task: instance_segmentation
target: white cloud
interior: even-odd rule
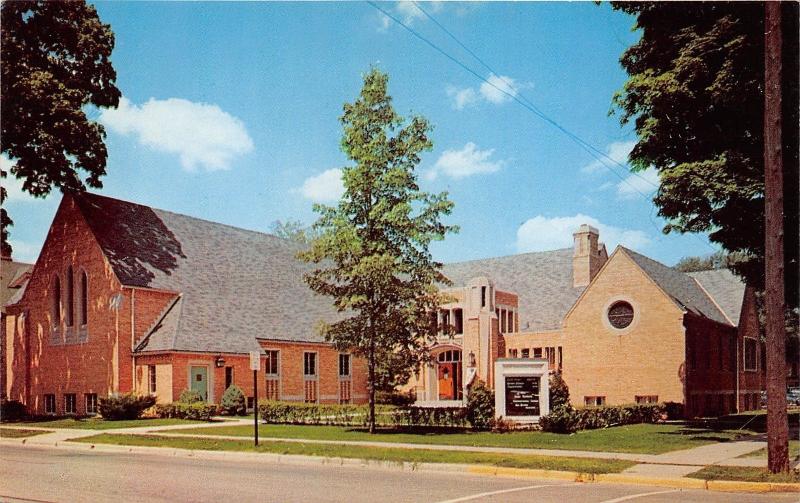
[[[620,164],[627,165],[628,161],[628,156],[636,144],[635,140],[625,142],[613,142],[606,147],[606,155]],[[607,169],[604,165],[614,168],[614,163],[603,157],[603,163],[599,160],[595,160],[588,164],[582,167],[580,171],[585,174],[594,174]]]
[[[446,87],[447,96],[451,98],[453,108],[460,110],[466,107],[483,101],[493,104],[502,104],[507,102],[518,95],[521,88],[532,87],[532,84],[523,84],[511,77],[507,76],[498,76],[494,74],[490,74],[486,82],[484,82],[477,88],[460,88],[450,85]]]
[[[457,179],[479,174],[486,174],[495,172],[501,169],[506,162],[502,160],[492,160],[490,159],[495,149],[481,150],[472,142],[468,142],[461,150],[448,150],[444,151],[431,169],[424,174],[425,178],[429,180],[436,179],[440,174],[446,176]]]
[[[443,2],[439,1],[434,1],[424,2],[421,8],[416,5],[414,1],[399,1],[394,4],[394,15],[398,18],[406,25],[411,26],[417,21],[424,21],[427,17],[421,9],[425,9],[428,13],[439,13],[443,8]],[[378,31],[385,32],[390,27],[392,20],[383,13],[379,12],[378,17],[379,24]],[[382,7],[388,11],[386,7],[389,3],[383,3]]]
[[[345,191],[342,179],[342,169],[333,168],[325,171],[316,176],[312,176],[306,179],[301,187],[292,191],[300,194],[305,198],[318,203],[331,203],[339,200]]]
[[[539,215],[526,221],[518,228],[516,246],[518,252],[543,251],[572,247],[573,243],[573,234],[581,224],[588,224],[598,229],[600,236],[600,241],[605,243],[610,253],[619,244],[635,249],[640,249],[647,246],[652,240],[642,231],[621,228],[605,224],[592,217],[578,213],[574,216],[549,218]]]
[[[492,103],[497,104],[504,103],[517,96],[519,87],[513,78],[506,76],[497,76],[491,73],[486,82],[482,83],[480,87],[480,92],[484,99]]]
[[[616,185],[617,189],[617,195],[618,199],[628,200],[637,198],[644,194],[647,195],[655,191],[659,185],[660,181],[658,173],[655,168],[651,167],[644,171],[632,174]]]
[[[117,109],[103,109],[99,120],[106,126],[117,133],[127,135],[132,134],[137,135],[140,143],[153,149],[179,155],[182,167],[186,170],[191,171],[201,168],[207,171],[226,170],[231,168],[231,162],[235,157],[252,151],[253,143],[242,121],[213,104],[197,103],[178,98],[171,98],[164,100],[151,99],[142,105],[135,105],[123,96]]]
[[[35,244],[17,240],[9,239],[9,243],[12,248],[12,256],[15,261],[31,263],[35,263],[37,259],[42,246],[41,243]]]
[[[453,107],[457,110],[461,110],[467,106],[471,105],[478,101],[479,97],[477,92],[472,88],[468,88],[460,89],[453,86],[448,86],[446,91],[448,96],[453,100]]]

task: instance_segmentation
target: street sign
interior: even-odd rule
[[[250,369],[254,371],[260,371],[260,351],[249,351],[250,361]]]

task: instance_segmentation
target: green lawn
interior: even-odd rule
[[[800,483],[800,475],[794,472],[787,474],[771,474],[764,468],[742,467],[714,466],[709,466],[688,475],[687,477],[706,480],[732,480],[750,482],[791,483]]]
[[[742,436],[748,436],[750,432],[717,431],[687,427],[675,424],[663,425],[642,424],[583,431],[569,435],[530,431],[505,433],[450,431],[439,429],[381,429],[376,435],[371,435],[363,429],[331,426],[291,425],[270,425],[259,426],[259,436],[279,438],[299,438],[313,440],[344,440],[377,441],[392,443],[401,443],[556,449],[642,453],[656,454],[695,447],[721,441],[727,441]],[[224,435],[252,437],[253,427],[248,425],[192,428],[174,430],[170,432],[191,435]]]
[[[800,441],[796,440],[789,440],[789,446],[790,458],[793,459],[798,456],[800,456]],[[755,457],[767,459],[767,450],[766,448],[743,455],[739,457],[746,458]]]
[[[0,438],[21,438],[33,436],[48,433],[52,431],[46,430],[32,430],[28,429],[6,428],[0,428]]]
[[[107,444],[137,446],[155,446],[199,450],[210,450],[256,452],[299,455],[415,463],[443,463],[476,464],[504,467],[567,471],[586,473],[618,473],[635,463],[621,460],[592,459],[504,454],[393,448],[286,442],[264,442],[256,448],[250,440],[218,440],[193,437],[182,438],[153,435],[104,434],[76,439],[72,441],[94,444]]]
[[[200,421],[195,421],[170,418],[160,419],[162,418],[112,421],[107,421],[100,418],[74,419],[76,418],[63,418],[59,419],[35,421],[30,422],[10,423],[8,425],[23,427],[58,428],[66,428],[100,430],[137,427],[158,426],[182,424],[192,424],[203,423]]]

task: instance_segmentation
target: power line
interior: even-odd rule
[[[604,167],[646,200],[650,197],[642,192],[628,180],[606,164],[597,154],[603,156],[621,167],[628,173],[628,168],[563,127],[544,113],[533,103],[512,86],[509,82],[495,71],[484,61],[464,44],[432,16],[415,2],[413,2],[416,8],[432,21],[493,74],[499,78],[513,93],[509,92],[490,81],[439,47],[428,39],[387,11],[379,6],[374,1],[368,0],[368,4],[385,15],[424,43],[466,71],[512,99],[522,106],[566,135],[588,153]],[[649,220],[660,235],[661,227],[652,219],[652,210],[648,215]],[[659,187],[634,172],[632,174],[654,187]],[[699,241],[710,248],[717,250],[713,246],[692,234]]]

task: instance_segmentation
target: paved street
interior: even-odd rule
[[[185,501],[344,502],[443,502],[447,501],[506,502],[550,502],[577,501],[615,503],[626,501],[655,503],[660,502],[693,501],[707,503],[736,501],[759,502],[796,502],[798,494],[774,494],[756,495],[673,489],[648,486],[567,483],[552,480],[518,479],[435,472],[403,472],[398,470],[347,466],[287,465],[259,461],[195,459],[155,455],[104,453],[5,444],[0,455],[0,501],[74,502],[87,501],[134,501],[148,502]]]

